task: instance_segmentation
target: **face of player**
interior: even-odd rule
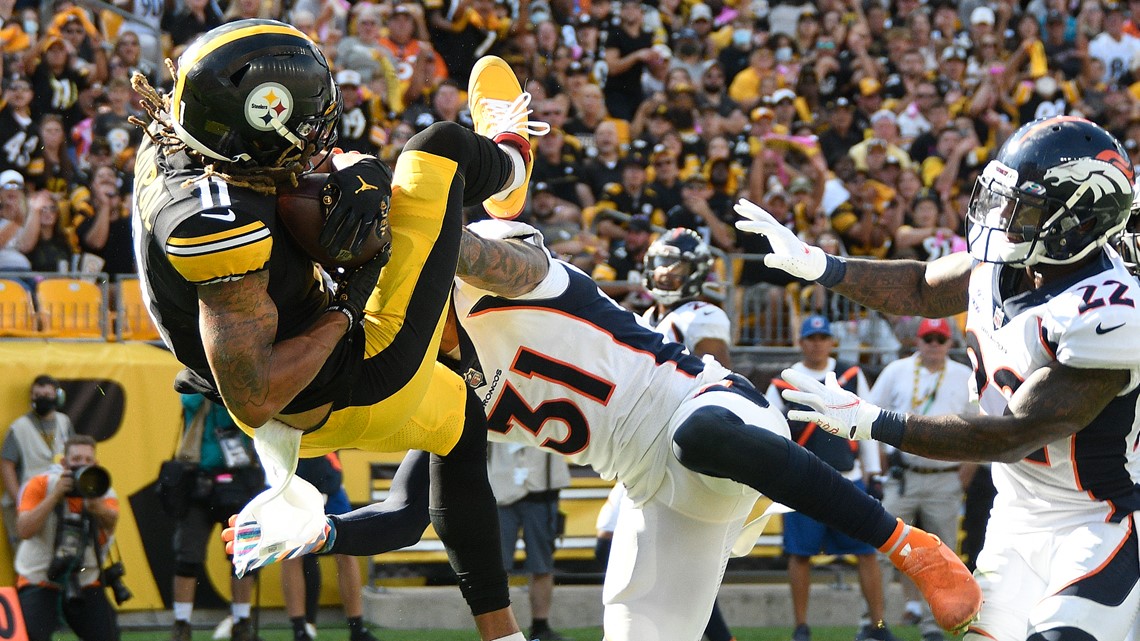
[[[655,267],[653,271],[653,277],[658,289],[669,291],[675,291],[679,290],[690,275],[692,271],[691,265],[687,261],[679,260],[674,260],[666,264],[660,264]]]

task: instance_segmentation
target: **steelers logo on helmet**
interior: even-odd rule
[[[245,110],[246,120],[255,128],[264,131],[275,130],[290,119],[293,109],[293,99],[288,89],[276,82],[266,82],[254,89],[247,97],[245,104]]]
[[[274,20],[252,19],[230,22],[204,33],[179,57],[171,100],[171,123],[178,138],[192,150],[206,159],[233,163],[245,169],[282,168],[306,163],[313,155],[332,148],[336,139],[336,126],[341,110],[341,99],[325,56],[311,39],[294,27]]]
[[[1013,134],[979,176],[967,211],[969,251],[974,258],[986,262],[1015,265],[1054,264],[1072,264],[1083,259],[1123,231],[1132,206],[1134,170],[1120,142],[1108,132],[1090,121],[1069,116],[1061,116],[1029,122]]]

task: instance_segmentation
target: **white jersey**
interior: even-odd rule
[[[1115,81],[1131,68],[1134,59],[1140,52],[1140,40],[1129,34],[1124,33],[1119,41],[1106,32],[1103,32],[1089,42],[1088,49],[1089,55],[1102,61],[1105,66],[1105,74],[1103,78],[1105,82]]]
[[[992,465],[993,475],[998,492],[994,510],[1026,530],[1050,530],[1089,521],[1117,521],[1140,508],[1140,453],[1137,448],[1140,426],[1137,421],[1137,402],[1140,395],[1140,286],[1114,251],[1106,248],[1099,259],[1055,287],[1008,295],[1001,290],[1002,276],[1010,277],[1014,268],[978,263],[971,276],[966,341],[975,372],[971,384],[984,414],[999,416],[1005,414],[1012,394],[1035,372],[1054,361],[1073,368],[1126,369],[1132,373],[1128,386],[1085,429],[1053,442],[1016,463]]]
[[[731,326],[727,315],[719,306],[695,300],[686,302],[671,311],[663,317],[659,317],[657,307],[652,305],[643,315],[644,320],[659,333],[663,334],[668,340],[682,344],[693,354],[699,342],[706,339],[717,339],[731,345]]]
[[[715,362],[707,363],[688,354],[681,345],[667,341],[599,291],[589,276],[560,261],[551,260],[548,276],[534,291],[514,299],[499,298],[457,279],[453,298],[460,328],[478,356],[477,375],[467,375],[488,416],[490,438],[542,447],[568,456],[572,462],[592,466],[604,479],[622,478],[635,502],[640,502],[659,488],[671,449],[661,445],[671,418],[681,404],[709,384],[718,383],[732,373]],[[506,227],[497,220],[488,225],[476,224],[469,228],[486,236]]]

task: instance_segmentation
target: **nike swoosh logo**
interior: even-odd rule
[[[233,211],[228,209],[226,214],[214,214],[206,213],[200,214],[204,217],[207,217],[215,219],[226,222],[232,222],[236,220],[236,215]]]
[[[1124,326],[1127,323],[1122,323],[1118,325],[1107,328],[1102,327],[1102,325],[1098,323],[1095,329],[1096,334],[1100,335],[1109,333]]]

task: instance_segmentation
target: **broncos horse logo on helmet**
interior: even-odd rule
[[[1029,122],[1014,133],[978,178],[967,213],[969,252],[980,261],[1017,265],[1050,264],[1072,264],[1084,258],[1113,238],[1125,227],[1132,204],[1134,171],[1127,154],[1118,140],[1096,124],[1080,118],[1062,116]]]
[[[659,304],[670,305],[685,300],[694,299],[700,295],[713,263],[713,258],[709,247],[695,231],[684,228],[674,228],[666,232],[649,247],[644,258],[643,271],[644,285]]]
[[[180,141],[209,161],[223,161],[245,169],[280,168],[293,163],[306,163],[314,154],[330,149],[336,140],[336,124],[341,111],[340,95],[324,55],[304,33],[289,25],[272,20],[250,19],[224,24],[199,37],[178,59],[169,109],[173,130]]]

